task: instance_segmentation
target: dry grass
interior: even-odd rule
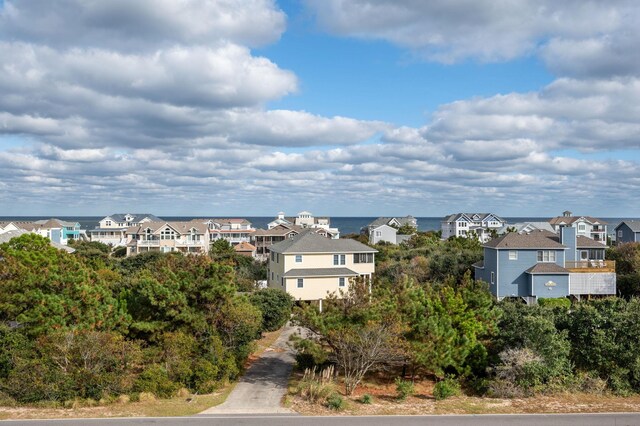
[[[233,385],[228,385],[220,391],[212,394],[200,395],[193,397],[176,397],[169,399],[162,399],[140,402],[132,402],[121,404],[115,403],[102,406],[64,409],[66,408],[16,407],[0,407],[0,419],[39,419],[78,418],[124,417],[149,417],[182,416],[194,415],[212,406],[222,403],[233,388]]]
[[[120,417],[166,417],[195,415],[209,408],[220,404],[225,401],[227,397],[234,387],[236,383],[230,383],[215,393],[203,395],[193,395],[137,402],[115,403],[91,407],[69,408],[55,408],[22,406],[16,407],[0,407],[0,420],[13,419],[48,419],[71,418],[97,418]],[[256,348],[247,361],[246,367],[257,359],[259,355],[272,345],[280,335],[282,330],[266,333],[256,343]]]
[[[305,415],[399,415],[442,414],[514,414],[537,413],[586,413],[609,412],[640,412],[640,396],[622,397],[605,394],[562,393],[549,396],[538,396],[529,398],[507,399],[462,396],[454,397],[441,401],[437,401],[432,397],[433,383],[427,380],[415,384],[416,395],[399,402],[396,397],[395,383],[387,381],[369,381],[357,389],[351,397],[345,397],[346,407],[343,411],[337,412],[326,407],[321,403],[313,404],[292,393],[301,377],[300,373],[295,373],[290,384],[290,392],[285,401],[288,408]],[[370,405],[358,402],[364,394],[373,395],[373,401]]]

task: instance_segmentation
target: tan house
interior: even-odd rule
[[[279,288],[287,292],[297,300],[311,301],[316,300],[322,301],[329,293],[348,290],[351,278],[362,277],[370,280],[375,270],[374,257],[377,250],[352,239],[332,239],[322,236],[311,230],[304,230],[299,234],[269,247],[270,253],[268,269],[268,287]]]
[[[184,253],[201,254],[208,253],[210,244],[209,234],[209,230],[206,224],[193,221],[187,222],[169,222],[162,221],[158,222],[147,222],[135,227],[131,227],[126,230],[127,246],[127,256],[151,251],[167,252],[178,251]]]

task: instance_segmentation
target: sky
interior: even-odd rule
[[[0,216],[30,215],[69,216],[145,212],[170,216],[264,216],[308,210],[318,215],[345,216],[411,215],[438,216],[461,211],[493,212],[503,216],[555,216],[566,210],[599,217],[640,217],[640,9],[638,1],[529,0],[157,0],[0,0]]]

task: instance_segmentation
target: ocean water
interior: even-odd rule
[[[331,226],[339,229],[342,235],[353,233],[358,233],[364,227],[377,218],[377,216],[370,217],[331,217]],[[58,219],[80,223],[82,229],[86,230],[95,228],[104,216],[59,216]],[[442,217],[417,217],[419,230],[423,231],[436,230],[440,230]],[[508,223],[527,222],[537,222],[548,221],[549,217],[503,217]],[[273,215],[268,217],[243,217],[251,222],[254,227],[265,229],[268,223],[274,219]],[[48,219],[51,217],[33,216],[14,217],[4,216],[0,216],[0,221],[32,221],[44,219]],[[639,218],[600,218],[608,223],[608,232],[612,235],[614,229],[621,221],[630,220],[640,220]],[[177,216],[165,216],[161,218],[168,221],[188,221],[195,218],[202,218],[202,216],[195,217]]]

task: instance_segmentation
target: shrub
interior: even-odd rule
[[[332,393],[327,399],[326,404],[328,408],[338,411],[343,409],[345,405],[344,399],[338,394],[336,393]]]
[[[215,390],[219,384],[217,380],[219,372],[218,367],[207,360],[201,359],[194,363],[194,368],[193,368],[195,387],[198,392],[203,393],[209,393]]]
[[[150,393],[160,397],[171,397],[181,386],[169,379],[166,369],[156,364],[146,367],[136,380],[133,388],[140,393],[140,401],[142,401],[142,393]]]
[[[335,391],[335,386],[332,379],[333,373],[333,367],[331,366],[317,373],[316,368],[305,370],[305,373],[297,388],[297,393],[302,397],[308,401],[314,403],[318,401],[329,397]]]
[[[310,339],[303,339],[298,336],[291,336],[290,340],[293,342],[293,346],[296,351],[295,360],[296,358],[297,366],[300,370],[312,369],[323,366],[328,361],[328,354],[317,341]]]
[[[443,380],[438,382],[434,385],[433,395],[436,400],[443,400],[456,395],[460,394],[460,386],[458,382],[454,377],[448,377]]]
[[[366,404],[370,404],[373,402],[373,398],[372,395],[368,394],[363,394],[360,400],[361,403]]]
[[[397,377],[395,381],[398,400],[404,401],[408,396],[412,396],[415,392],[414,383],[411,381],[407,381]]]
[[[262,313],[262,331],[274,331],[279,329],[287,322],[290,317],[293,304],[293,299],[288,293],[276,288],[269,288],[256,291],[250,298],[250,302],[255,306],[259,308]]]
[[[548,307],[552,308],[557,307],[561,307],[567,309],[571,308],[571,300],[567,298],[538,298],[538,304],[543,307]]]

